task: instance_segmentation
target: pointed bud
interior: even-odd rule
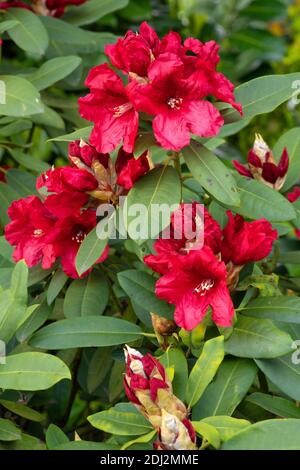
[[[195,434],[193,433],[194,437],[193,441],[191,437],[188,429],[185,424],[181,421],[175,416],[162,409],[162,419],[160,431],[160,439],[159,444],[161,449],[170,450],[196,450],[195,439]]]

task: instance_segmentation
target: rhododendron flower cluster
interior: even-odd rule
[[[124,85],[120,76],[106,63],[92,68],[85,83],[90,90],[89,94],[79,100],[79,108],[81,116],[95,124],[89,142],[101,153],[110,152],[122,142],[125,151],[132,153],[139,126],[139,120],[144,112],[151,119],[154,135],[159,144],[167,149],[178,151],[189,144],[191,133],[203,137],[211,137],[217,135],[224,121],[218,109],[207,98],[214,98],[230,104],[241,113],[241,105],[235,102],[232,83],[222,74],[215,70],[219,61],[218,46],[214,41],[203,43],[193,38],[188,38],[183,43],[179,33],[171,32],[161,40],[150,26],[145,22],[140,25],[139,34],[129,30],[123,39],[118,39],[116,44],[106,46],[105,51],[112,65],[127,77]]]
[[[63,15],[67,6],[72,5],[80,5],[86,2],[88,0],[30,0],[27,2],[16,0],[9,0],[5,2],[0,2],[0,9],[18,8],[22,8],[34,11],[38,15],[59,17]]]
[[[239,273],[243,265],[265,258],[272,251],[272,243],[277,237],[277,231],[272,229],[271,224],[265,219],[249,222],[245,221],[241,215],[233,216],[231,212],[227,211],[228,221],[226,226],[222,231],[219,225],[205,209],[204,214],[204,245],[198,247],[193,244],[193,240],[187,239],[184,235],[179,239],[174,236],[176,229],[173,225],[176,217],[171,220],[171,240],[159,239],[153,244],[157,255],[149,255],[144,258],[144,262],[153,270],[162,275],[156,284],[156,295],[175,305],[175,313],[174,320],[179,326],[187,330],[191,330],[198,325],[207,313],[209,306],[212,311],[212,319],[219,327],[226,327],[231,326],[234,313],[234,307],[229,293],[236,285]],[[185,213],[185,207],[183,203],[178,210],[184,217],[188,217],[192,214],[190,209]],[[195,223],[197,223],[197,203],[193,203],[192,213]]]
[[[44,269],[51,268],[57,258],[60,258],[63,270],[70,278],[77,278],[78,274],[75,267],[75,259],[81,244],[86,236],[96,225],[96,207],[103,202],[112,202],[116,204],[120,195],[127,193],[137,179],[150,169],[146,152],[137,159],[120,148],[115,165],[108,154],[100,154],[91,146],[82,141],[75,141],[69,145],[69,158],[72,165],[49,170],[37,179],[37,189],[41,191],[42,200],[36,196],[32,196],[13,202],[8,211],[11,222],[5,227],[5,236],[9,243],[15,247],[13,257],[16,262],[23,258],[30,268],[41,262]],[[105,261],[108,253],[107,246],[102,255],[94,264]],[[91,268],[81,276],[87,276]]]
[[[149,353],[145,356],[135,349],[126,346],[125,350],[126,370],[124,378],[124,386],[128,398],[149,421],[158,432],[159,440],[154,443],[155,449],[168,450],[196,450],[196,434],[191,422],[188,420],[188,412],[183,402],[176,397],[173,393],[171,383],[162,364]]]
[[[236,169],[241,175],[256,179],[277,190],[280,190],[284,184],[287,175],[289,164],[289,155],[285,147],[283,151],[278,164],[276,164],[273,153],[261,136],[257,133],[253,147],[248,154],[248,168],[244,165],[235,160],[233,163]]]

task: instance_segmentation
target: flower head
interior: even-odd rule
[[[241,175],[256,179],[256,180],[261,181],[268,186],[277,190],[281,189],[285,182],[289,165],[289,155],[285,147],[283,151],[278,164],[276,163],[272,152],[261,136],[257,133],[253,148],[248,152],[248,168],[237,161],[233,161],[234,166]]]
[[[273,230],[271,224],[265,219],[261,219],[251,222],[245,221],[242,216],[238,215],[233,216],[231,212],[227,210],[228,222],[223,231],[222,258],[226,264],[231,261],[234,265],[238,265],[240,266],[252,262],[258,261],[266,257],[271,252],[273,243],[277,238],[278,235],[276,230]]]
[[[210,306],[212,310],[212,319],[218,326],[225,327],[231,326],[234,310],[232,302],[226,284],[226,267],[224,263],[218,260],[212,251],[207,245],[202,248],[203,249],[190,251],[187,255],[174,259],[170,270],[159,279],[156,284],[156,295],[161,298],[175,305],[175,312],[174,319],[177,324],[186,330],[190,330],[199,324],[206,314]]]

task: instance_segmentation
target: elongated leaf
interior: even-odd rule
[[[249,402],[259,406],[277,416],[280,416],[284,418],[295,418],[300,419],[300,409],[293,402],[288,400],[284,398],[273,396],[267,394],[261,393],[254,393],[245,399]]]
[[[222,450],[300,450],[300,421],[296,419],[273,419],[256,423],[237,434],[225,442],[222,446]]]
[[[69,369],[60,359],[53,355],[37,352],[25,352],[19,354],[8,356],[5,364],[0,364],[0,387],[5,389],[20,390],[28,390],[32,391],[37,390],[43,390],[48,388],[63,379],[70,379],[71,377]]]
[[[275,297],[259,297],[249,302],[246,306],[241,309],[242,313],[247,316],[259,318],[266,318],[283,322],[300,323],[300,301],[299,297],[295,296],[279,296]]]
[[[231,173],[217,157],[208,149],[198,142],[192,140],[191,144],[183,149],[183,154],[188,167],[196,180],[213,196],[218,200],[226,204],[234,206],[238,206],[240,201],[235,181]]]
[[[82,5],[71,8],[69,8],[65,16],[64,16],[67,21],[74,24],[79,25],[84,25],[88,24],[93,23],[104,16],[117,10],[123,8],[128,4],[128,0],[89,0],[89,2]]]
[[[183,352],[180,349],[170,348],[160,357],[160,362],[167,368],[174,367],[174,377],[172,383],[172,387],[175,395],[183,401],[185,397],[185,393],[186,385],[188,378],[188,367],[186,358]]]
[[[253,361],[246,359],[226,358],[219,368],[215,379],[206,389],[201,398],[193,409],[192,416],[195,421],[206,417],[218,415],[231,415],[247,393],[255,378],[257,369]]]
[[[12,20],[18,23],[7,31],[10,37],[19,47],[27,52],[33,53],[41,55],[44,54],[48,46],[49,40],[47,32],[39,17],[29,10],[22,8],[14,8],[9,10],[6,14],[7,19]]]
[[[38,422],[40,422],[44,420],[44,416],[40,414],[40,413],[25,405],[21,403],[4,400],[0,399],[0,404],[8,410],[15,414],[31,421]]]
[[[293,84],[296,80],[300,80],[300,73],[291,73],[293,74],[279,75],[270,75],[257,78],[238,86],[235,90],[235,94],[236,100],[242,104],[243,108],[243,119],[248,120],[257,115],[271,112],[275,109],[282,103],[290,99],[293,95],[295,91]],[[227,118],[235,113],[235,109],[229,109],[226,114]]]
[[[88,421],[96,428],[111,434],[124,435],[139,435],[148,433],[153,429],[148,420],[145,419],[141,414],[133,412],[121,412],[111,409],[110,410],[97,413],[88,417]]]
[[[51,308],[48,304],[46,300],[44,300],[25,321],[17,330],[16,336],[19,342],[23,342],[27,340],[37,329],[41,327],[50,316],[52,312]]]
[[[284,355],[291,350],[292,338],[286,333],[280,330],[268,319],[263,319],[249,318],[244,316],[240,316],[235,326],[232,334],[225,344],[225,351],[230,354],[240,357],[257,358],[272,358]]]
[[[204,346],[203,350],[192,370],[187,383],[186,394],[186,400],[188,403],[189,407],[194,406],[199,400],[207,387],[215,375],[224,357],[224,336],[220,336],[207,341]]]
[[[22,117],[43,112],[43,107],[39,93],[35,87],[30,82],[23,78],[17,76],[7,75],[1,75],[0,78],[1,83],[0,90],[0,114],[8,116]]]
[[[106,443],[81,440],[82,441],[74,441],[58,445],[52,450],[65,451],[100,451],[104,450],[105,451],[109,451],[118,450],[119,448],[118,446],[110,443],[106,444]]]
[[[137,339],[141,337],[142,333],[141,329],[136,325],[120,319],[108,317],[103,317],[88,316],[84,317],[61,320],[51,324],[43,328],[34,334],[30,342],[31,346],[47,349],[66,349],[76,347],[100,347],[126,343]]]
[[[47,447],[49,450],[53,450],[56,446],[62,445],[69,442],[69,440],[65,433],[57,426],[51,423],[47,430],[46,435],[46,441]]]
[[[64,286],[68,278],[64,272],[60,269],[58,269],[55,273],[50,282],[47,292],[47,299],[48,305],[52,305],[51,304],[55,299]]]
[[[215,428],[219,433],[222,442],[226,441],[242,430],[250,426],[252,424],[248,421],[243,419],[238,419],[227,416],[212,416],[206,418],[201,421],[201,423],[206,423],[215,427]]]
[[[91,132],[93,128],[93,126],[89,126],[81,129],[79,129],[71,133],[49,139],[49,141],[69,142],[73,142],[74,140],[78,140],[82,139],[86,141],[88,141]]]
[[[87,271],[102,255],[107,245],[107,238],[99,238],[97,232],[97,227],[94,228],[85,238],[81,244],[77,254],[75,263],[78,274],[81,275]]]
[[[238,185],[238,187],[241,203],[239,207],[232,207],[232,210],[246,217],[253,219],[260,219],[262,216],[272,222],[281,222],[290,220],[296,217],[296,213],[294,207],[286,198],[276,191],[260,182],[253,179],[247,178],[240,175],[235,175]]]
[[[46,162],[44,162],[37,158],[32,156],[33,155],[28,155],[17,149],[10,149],[9,151],[12,157],[21,165],[25,167],[38,173],[47,171],[50,167]]]
[[[173,167],[168,166],[164,166],[152,170],[137,181],[127,196],[123,211],[125,226],[131,238],[137,241],[142,241],[155,238],[166,226],[170,224],[170,215],[180,202],[181,196],[181,185],[178,173]],[[161,213],[157,213],[160,205],[162,209]]]
[[[61,80],[70,74],[78,67],[81,62],[81,58],[76,56],[66,56],[64,57],[60,57],[54,58],[42,64],[40,68],[28,77],[29,81],[40,91],[52,85]]]
[[[9,420],[0,418],[0,441],[17,441],[15,440],[21,439],[21,431]]]
[[[22,170],[15,168],[13,168],[7,171],[7,181],[10,186],[24,197],[31,195],[36,194],[36,178],[31,174]]]
[[[87,277],[83,279],[73,281],[68,288],[64,301],[64,313],[67,318],[70,318],[78,316],[93,315],[101,315],[106,308],[109,296],[109,290],[107,281],[105,277],[102,273],[94,271]]]
[[[263,372],[280,390],[293,399],[299,401],[300,399],[300,365],[298,361],[293,361],[293,352],[291,347],[291,352],[285,356],[270,360],[264,360],[260,359],[255,361],[258,366]]]
[[[154,295],[156,279],[147,273],[136,270],[126,270],[118,273],[118,279],[122,288],[134,302],[150,312],[156,313],[166,318],[173,319],[173,312],[174,308]]]
[[[220,435],[218,431],[213,425],[206,423],[202,421],[193,421],[192,423],[195,430],[197,434],[199,434],[209,442],[214,448],[218,449],[220,446]]]

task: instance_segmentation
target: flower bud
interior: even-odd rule
[[[187,419],[189,425],[181,421],[175,416],[162,409],[162,416],[161,425],[159,433],[160,440],[156,443],[155,448],[163,450],[195,450],[196,446],[195,442],[196,440],[196,436],[191,424]]]
[[[163,336],[169,336],[177,330],[177,326],[175,322],[173,320],[169,320],[163,317],[161,317],[153,313],[151,313],[152,323],[154,330],[159,334]]]
[[[289,155],[285,147],[283,151],[278,164],[276,163],[272,152],[260,134],[256,134],[255,141],[253,147],[248,154],[248,168],[237,161],[233,161],[234,165],[238,172],[244,176],[250,177],[262,182],[266,185],[277,190],[281,189],[286,179],[289,163]]]

